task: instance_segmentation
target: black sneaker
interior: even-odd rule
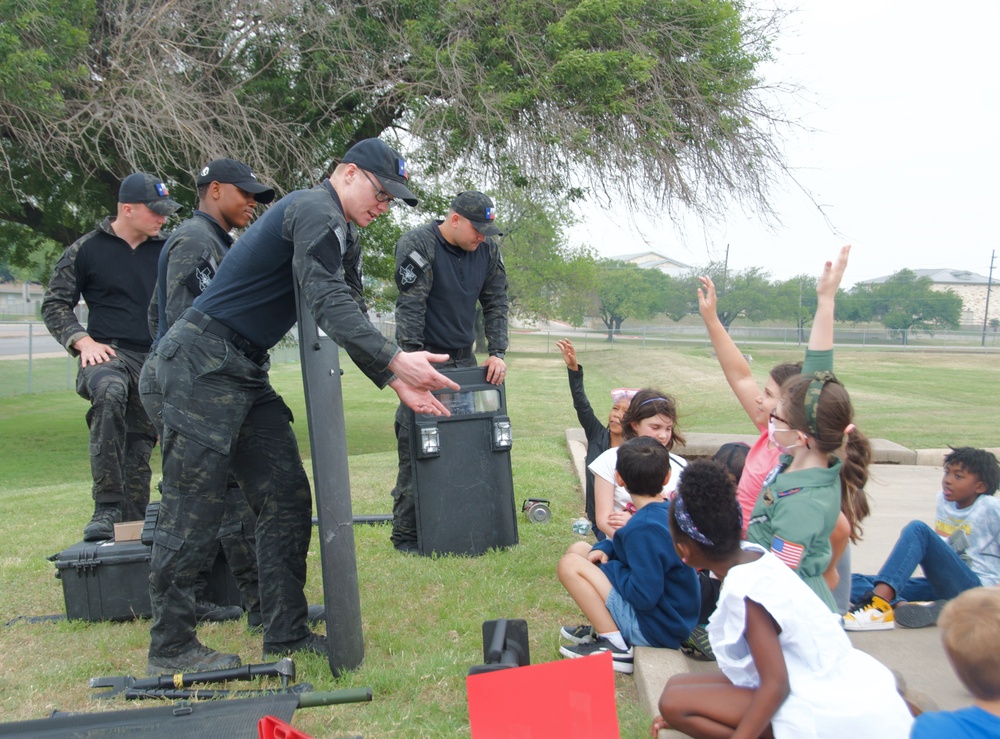
[[[122,521],[122,514],[121,505],[114,503],[97,503],[91,521],[85,526],[83,539],[88,542],[113,539],[114,534],[114,523]]]
[[[405,554],[419,554],[419,546],[417,541],[411,541],[407,540],[398,542],[393,545],[396,551]]]
[[[561,646],[559,650],[560,654],[568,658],[575,658],[584,657],[608,651],[612,653],[614,670],[622,673],[631,674],[634,668],[632,647],[622,650],[613,645],[610,641],[598,635],[591,642],[567,646]]]
[[[178,655],[170,657],[149,656],[147,664],[147,675],[152,676],[164,674],[175,674],[227,669],[241,666],[241,660],[239,655],[217,652],[199,643],[196,646]]]
[[[305,637],[289,642],[265,642],[263,646],[263,659],[286,657],[299,652],[316,654],[328,659],[329,657],[327,637],[319,634],[311,633]]]
[[[933,601],[920,601],[900,602],[894,608],[895,623],[902,627],[909,628],[921,628],[936,625],[942,609],[947,602],[946,600],[937,600]]]
[[[308,605],[307,622],[311,625],[316,625],[325,622],[326,617],[324,604]],[[247,612],[247,624],[248,630],[252,633],[262,633],[262,613],[258,610]]]
[[[686,655],[695,659],[706,661],[716,661],[705,626],[701,625],[697,625],[687,639],[680,643],[680,651]]]
[[[222,606],[207,600],[201,599],[196,601],[195,608],[196,617],[198,622],[221,622],[241,619],[244,612],[241,606]]]
[[[582,644],[591,642],[597,634],[589,623],[576,626],[565,626],[560,629],[560,637],[566,640],[573,644]]]

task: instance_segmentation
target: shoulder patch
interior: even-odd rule
[[[785,564],[793,569],[798,568],[805,552],[805,546],[785,540],[778,536],[774,536],[771,543],[771,551],[776,556]]]
[[[397,267],[395,276],[398,289],[402,292],[406,292],[415,285],[419,277],[427,271],[431,266],[429,261],[418,252],[414,250],[407,255]]]
[[[207,289],[215,275],[217,270],[217,265],[214,258],[208,258],[202,257],[185,279],[184,284],[195,297],[199,296]]]

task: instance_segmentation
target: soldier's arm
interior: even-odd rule
[[[343,257],[343,261],[345,273],[345,279],[353,299],[357,302],[363,313],[367,313],[368,309],[364,297],[363,289],[362,252],[356,228],[352,226],[349,231],[348,245]]]
[[[424,349],[424,334],[426,302],[433,283],[433,266],[430,261],[427,239],[433,239],[433,234],[424,228],[406,233],[397,243],[395,253],[396,268],[395,273],[395,281],[399,291],[395,307],[396,329],[396,341],[399,346],[407,351]]]
[[[74,310],[81,298],[81,288],[78,282],[76,268],[76,259],[85,236],[67,248],[57,262],[43,299],[41,311],[44,322],[51,335],[72,354],[78,355],[79,351],[74,348],[75,343],[90,336],[77,319]]]
[[[225,250],[223,245],[215,243],[209,233],[193,228],[189,228],[173,234],[164,247],[167,251],[165,282],[166,289],[165,316],[167,328],[171,326],[207,287],[213,279]]]
[[[508,313],[507,280],[503,261],[497,242],[490,240],[489,244],[491,255],[490,269],[479,298],[484,313],[484,328],[490,354],[505,352],[508,346]]]
[[[361,311],[345,280],[342,249],[346,249],[347,223],[342,217],[330,213],[330,207],[324,200],[328,195],[320,190],[306,193],[287,209],[283,225],[283,234],[293,242],[293,274],[299,285],[303,300],[321,328],[348,352],[355,364],[379,387],[383,387],[394,378],[388,366],[399,351],[397,346],[383,337]]]

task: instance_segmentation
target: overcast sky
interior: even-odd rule
[[[901,269],[955,268],[988,275],[992,251],[1000,246],[995,220],[1000,192],[1000,70],[995,38],[1000,24],[1000,1],[973,0],[947,5],[918,0],[805,0],[786,22],[778,41],[777,62],[764,70],[767,80],[794,83],[805,89],[797,108],[804,123],[815,130],[785,142],[788,162],[825,211],[835,230],[825,222],[811,201],[793,187],[775,193],[774,202],[783,224],[769,229],[760,218],[747,218],[736,210],[725,222],[708,225],[688,221],[682,238],[669,221],[637,220],[638,232],[626,217],[593,216],[569,233],[572,245],[587,243],[608,257],[652,248],[693,267],[723,257],[728,243],[730,267],[763,266],[777,278],[818,273],[824,258],[832,257],[843,242],[853,244],[851,265],[844,284],[894,273]],[[1000,256],[993,277],[1000,277]]]

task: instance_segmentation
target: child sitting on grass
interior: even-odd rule
[[[945,457],[942,491],[938,493],[935,525],[934,529],[919,521],[912,521],[903,529],[891,553],[877,575],[853,575],[852,580],[852,600],[855,609],[845,616],[844,629],[857,631],[891,629],[897,622],[900,626],[915,628],[934,625],[945,602],[965,591],[979,586],[1000,584],[1000,501],[993,497],[1000,484],[1000,469],[995,455],[982,449],[963,447],[954,449]],[[909,577],[918,565],[925,577]]]
[[[647,646],[677,648],[693,629],[699,612],[699,588],[695,571],[681,561],[674,549],[668,523],[668,503],[662,499],[662,488],[670,473],[670,453],[659,440],[647,437],[636,437],[618,447],[615,478],[631,495],[636,511],[612,538],[598,543],[592,548],[585,542],[575,542],[557,564],[558,578],[589,620],[592,627],[563,628],[560,635],[574,643],[560,648],[561,655],[572,658],[608,651],[612,653],[615,671],[627,673],[633,672],[633,646]]]
[[[890,739],[908,737],[912,719],[889,670],[876,660],[853,647],[826,604],[774,554],[750,542],[741,545],[741,511],[734,486],[722,468],[710,461],[696,461],[688,465],[671,505],[669,522],[677,552],[691,566],[709,568],[722,582],[718,605],[708,624],[708,633],[721,673],[677,674],[668,681],[659,700],[660,715],[653,721],[652,730],[674,728],[692,737],[810,737]]]
[[[970,739],[986,739],[1000,736],[1000,661],[996,658],[1000,651],[1000,587],[980,587],[964,592],[945,606],[939,620],[942,642],[951,665],[961,681],[974,697],[974,705],[960,710],[924,713],[916,719],[911,735],[912,739],[944,739],[954,737],[964,737]]]

